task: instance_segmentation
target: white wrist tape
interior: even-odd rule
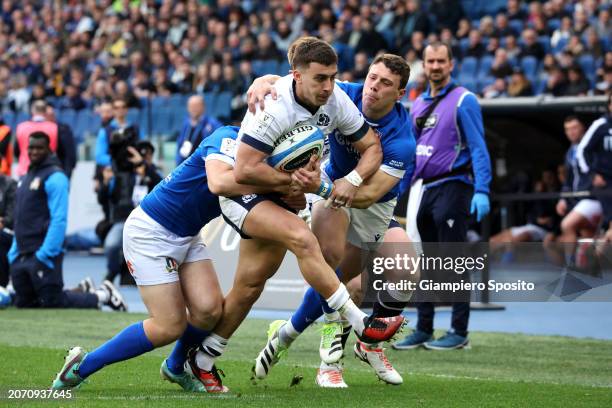
[[[356,187],[360,187],[360,186],[363,182],[363,180],[356,170],[352,170],[351,172],[344,177],[349,183]]]

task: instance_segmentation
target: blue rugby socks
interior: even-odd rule
[[[167,365],[169,370],[173,373],[178,375],[184,372],[184,364],[187,358],[187,354],[190,349],[198,345],[209,335],[209,331],[204,330],[188,324],[186,330],[176,343],[171,353],[167,359]]]
[[[144,330],[143,321],[133,324],[127,327],[108,341],[86,355],[85,359],[81,363],[78,370],[80,377],[84,379],[107,365],[126,360],[145,353],[152,350],[154,346],[147,337]]]

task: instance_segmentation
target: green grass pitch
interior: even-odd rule
[[[253,360],[264,343],[267,320],[247,320],[236,334],[218,365],[226,374],[225,383],[232,391],[226,395],[204,395],[183,393],[176,385],[159,380],[159,366],[170,348],[165,347],[134,359],[107,367],[89,378],[89,383],[75,391],[73,400],[7,400],[8,389],[46,389],[61,366],[67,347],[79,345],[91,350],[130,323],[143,319],[144,315],[83,311],[21,310],[0,310],[0,406],[145,407],[248,406],[257,407],[503,407],[578,407],[583,406],[612,407],[612,342],[551,336],[530,336],[518,334],[471,333],[472,349],[446,352],[387,350],[390,360],[404,377],[404,384],[400,386],[386,385],[378,381],[369,367],[353,358],[351,349],[347,350],[345,379],[350,388],[343,390],[320,389],[313,383],[318,361],[318,333],[315,325],[295,342],[288,354],[272,371],[268,379],[257,384],[252,384],[250,371]],[[298,385],[290,385],[294,376],[304,376]]]

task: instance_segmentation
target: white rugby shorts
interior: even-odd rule
[[[347,234],[347,241],[351,244],[359,248],[370,250],[375,250],[383,243],[386,232],[393,217],[394,209],[396,205],[397,199],[393,199],[386,202],[375,203],[366,209],[360,209],[343,207],[339,208],[346,213],[349,219],[349,224]],[[325,199],[317,195],[310,195],[308,198],[312,200],[313,214],[316,212],[315,205],[322,205]],[[329,177],[322,168],[320,178],[332,183]]]
[[[206,246],[199,234],[191,237],[180,237],[169,231],[154,220],[138,206],[132,212],[126,221],[123,232],[123,251],[130,272],[139,286],[155,285],[175,282],[179,280],[179,268],[181,264],[210,259]]]
[[[546,236],[548,232],[547,230],[535,224],[529,223],[524,225],[515,227],[511,227],[510,230],[512,237],[515,237],[524,233],[528,233],[531,241],[537,242],[539,241],[543,241]]]
[[[571,211],[575,211],[587,219],[595,229],[598,226],[602,218],[603,210],[601,203],[597,200],[591,199],[582,199],[577,203]]]

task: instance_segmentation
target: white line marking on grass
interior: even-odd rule
[[[529,381],[505,378],[486,378],[474,376],[468,376],[449,374],[444,374],[408,371],[401,371],[399,374],[411,376],[421,376],[437,378],[442,378],[463,380],[480,381],[502,382],[517,383],[523,383],[545,385],[566,386],[568,385],[607,389],[612,388],[612,384],[584,384],[569,382],[543,381]],[[292,364],[291,365],[296,368],[314,369],[318,369],[320,365],[300,364]],[[372,372],[372,369],[368,369],[365,364],[361,364],[358,368],[351,368],[350,371],[368,372]]]

